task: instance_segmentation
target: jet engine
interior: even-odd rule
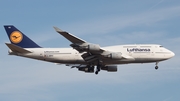
[[[88,48],[87,50],[92,51],[100,51],[100,46],[97,44],[88,44],[88,45],[87,49]]]
[[[122,59],[122,53],[111,53],[110,56],[110,58],[115,59]]]
[[[96,51],[94,52],[100,51],[100,46],[97,44],[89,44],[85,45],[80,46],[85,50],[92,51]]]
[[[102,54],[104,57],[114,59],[122,59],[123,57],[122,58],[122,53],[118,52],[106,52]]]
[[[78,69],[79,71],[83,71],[89,73],[94,73],[94,68],[90,68],[86,66],[87,67],[79,67]]]
[[[101,49],[99,45],[98,44],[84,43],[82,44],[71,44],[70,46],[74,48],[75,49],[76,49],[81,52],[88,51],[95,52],[99,52]]]
[[[105,70],[109,72],[117,72],[117,66],[104,66],[106,67],[101,67],[101,70]]]

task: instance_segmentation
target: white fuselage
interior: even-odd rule
[[[104,62],[106,65],[117,64],[137,63],[142,63],[157,62],[161,61],[166,60],[174,56],[174,53],[167,49],[159,45],[151,44],[143,44],[138,45],[134,44],[136,45],[121,45],[105,47],[102,48],[112,52],[120,52],[127,58],[116,60],[118,59],[105,59]],[[10,54],[36,59],[40,60],[47,61],[55,63],[66,64],[87,64],[82,57],[81,58],[82,53],[80,53],[76,50],[71,48],[26,48],[26,50],[28,50],[32,52],[33,53],[19,54],[14,54],[10,52]]]

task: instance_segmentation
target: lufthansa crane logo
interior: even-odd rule
[[[10,36],[10,40],[14,43],[18,43],[22,41],[23,37],[21,33],[19,31],[16,31],[12,32]]]

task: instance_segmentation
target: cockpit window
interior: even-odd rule
[[[164,46],[160,46],[158,47],[162,47]]]

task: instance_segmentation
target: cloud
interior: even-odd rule
[[[161,0],[158,2],[149,9],[150,10],[154,8],[163,2],[165,0]]]
[[[81,72],[76,69],[71,69],[63,65],[55,65],[51,63],[47,63],[13,56],[6,56],[1,54],[1,57],[3,57],[1,64],[0,79],[1,80],[0,87],[0,95],[11,94],[17,94],[18,97],[13,96],[16,100],[19,97],[23,98],[23,100],[28,98],[34,100],[27,95],[34,93],[33,97],[44,99],[53,98],[54,96],[47,94],[48,98],[35,91],[45,92],[49,92],[49,91],[57,93],[57,88],[63,86],[61,87],[66,87],[66,89],[58,92],[62,93],[61,98],[65,91],[68,93],[72,91],[68,89],[74,85],[79,85],[77,89],[80,91],[84,90],[80,87],[88,88],[93,86],[94,87],[98,86],[98,89],[102,90],[100,86],[111,88],[112,85],[119,85],[115,87],[119,87],[122,86],[122,88],[129,86],[131,88],[132,86],[139,87],[138,85],[142,86],[141,90],[149,88],[148,85],[143,85],[149,82],[155,85],[159,83],[163,85],[164,82],[179,81],[179,65],[179,48],[175,44],[179,43],[179,37],[173,38],[167,38],[165,31],[147,31],[143,30],[124,32],[117,35],[113,34],[108,34],[121,30],[125,30],[130,29],[134,27],[145,27],[153,26],[158,22],[174,18],[180,16],[180,6],[175,6],[177,7],[172,7],[160,9],[152,11],[144,12],[133,15],[124,15],[126,16],[119,15],[115,15],[91,19],[84,21],[73,22],[63,26],[66,28],[64,30],[71,32],[76,35],[90,35],[95,34],[101,37],[97,37],[89,40],[95,43],[100,43],[100,45],[108,45],[128,43],[146,43],[162,43],[166,46],[175,51],[178,56],[171,59],[165,62],[160,63],[160,69],[157,71],[154,70],[154,64],[139,64],[119,65],[118,72],[116,73],[108,73],[103,71],[98,75],[90,74]],[[35,41],[42,43],[51,40],[56,39],[59,35],[54,31],[50,31],[46,29],[48,31],[42,32],[36,32],[36,35],[32,36]],[[5,48],[4,44],[0,44],[3,54],[7,48]],[[50,90],[55,85],[56,91]],[[54,34],[48,34],[52,32]],[[91,90],[90,88],[86,91]],[[79,95],[79,93],[75,95]]]
[[[141,27],[146,26],[154,26],[155,23],[165,20],[171,19],[175,17],[179,17],[180,15],[180,6],[175,6],[177,7],[171,7],[167,8],[157,9],[152,11],[148,11],[134,15],[130,15],[126,16],[119,15],[107,16],[94,19],[90,19],[85,21],[79,21],[75,23],[69,24],[65,26],[67,28],[63,30],[69,31],[67,29],[73,30],[72,31],[72,33],[81,34],[103,34],[110,33],[115,31],[120,30],[127,28],[141,26]]]
[[[132,32],[126,32],[128,33],[124,32],[119,34],[107,34],[102,36],[103,35],[97,35],[92,37],[88,39],[90,42],[94,42],[95,39],[97,41],[94,43],[97,43],[101,45],[102,46],[118,45],[129,44],[161,44],[162,42],[163,41],[158,39],[166,39],[165,36],[166,38],[166,33],[164,32],[158,32],[154,31],[156,32],[140,31],[136,31]],[[101,36],[101,37],[100,39],[99,36]]]
[[[130,30],[138,27],[139,28],[143,29],[145,27],[152,27],[154,26],[161,21],[163,21],[177,17],[179,17],[180,15],[180,6],[174,6],[176,7],[171,7],[158,9],[135,14],[136,15],[121,15],[103,16],[98,18],[94,18],[83,21],[80,21],[69,23],[62,26],[62,25],[60,25],[56,26],[61,28],[61,26],[64,28],[61,30],[64,30],[73,34],[78,35],[92,35],[90,36],[97,34],[95,35],[108,34],[113,33],[117,31],[121,31]],[[57,38],[62,38],[55,32],[53,28],[49,28],[49,30],[37,32],[32,36],[34,41],[38,43],[42,43],[48,41],[57,40]],[[134,34],[137,34],[135,31]],[[141,34],[144,35],[148,35],[146,34]],[[140,34],[139,31],[138,34]],[[145,32],[140,32],[143,33]]]

